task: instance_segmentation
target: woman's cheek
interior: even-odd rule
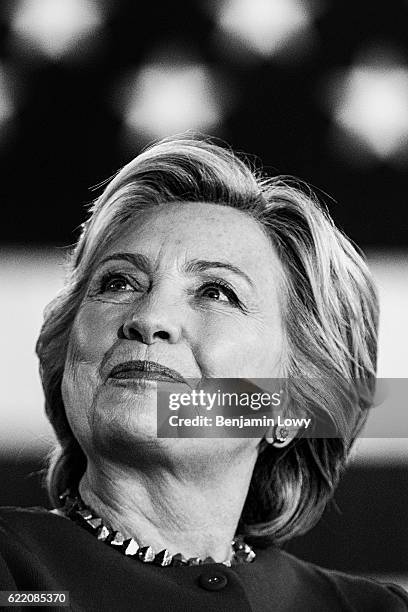
[[[207,327],[202,335],[196,355],[203,376],[208,377],[232,378],[246,375],[244,370],[248,368],[248,360],[249,352],[253,351],[254,338],[253,337],[246,342],[245,333],[238,325],[225,326],[222,328],[211,325]]]
[[[267,378],[276,375],[276,365],[281,354],[282,346],[281,334],[277,328],[272,336],[267,330],[259,329],[254,325],[246,327],[236,324],[231,326],[225,326],[221,329],[208,328],[200,344],[200,350],[197,355],[202,375],[209,377],[232,378]]]
[[[92,401],[100,382],[99,368],[104,356],[114,343],[118,335],[108,323],[109,304],[87,304],[82,306],[78,312],[71,331],[64,372],[62,388],[64,402],[67,407],[78,402],[78,395],[83,394],[83,402],[86,406]]]
[[[112,312],[112,304],[89,304],[82,306],[76,318],[71,332],[70,343],[70,350],[71,356],[74,362],[100,363],[104,355],[118,336],[119,321],[116,322]]]
[[[72,328],[70,338],[61,390],[68,420],[72,429],[81,443],[89,436],[91,416],[91,409],[100,385],[99,367],[105,354],[117,338],[117,333],[112,321],[112,309],[109,304],[86,304],[81,307],[77,315]]]

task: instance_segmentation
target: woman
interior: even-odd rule
[[[4,590],[37,590],[69,591],[72,610],[291,610],[408,610],[408,598],[402,589],[321,569],[282,552],[278,545],[314,526],[336,487],[353,440],[365,420],[374,393],[378,302],[365,262],[319,206],[311,192],[290,180],[261,178],[231,152],[200,139],[178,138],[162,141],[143,152],[119,172],[93,206],[71,257],[66,286],[48,307],[37,346],[48,417],[60,442],[50,460],[47,485],[55,510],[5,508],[1,510],[0,587]],[[283,416],[310,416],[314,425],[312,435],[294,427],[266,427],[255,437],[158,437],[156,399],[160,384],[191,387],[191,382],[211,379],[290,379],[290,396],[280,407]],[[335,434],[322,436],[317,426],[322,422],[333,424]]]

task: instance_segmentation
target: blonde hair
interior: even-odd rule
[[[259,454],[238,528],[239,532],[255,543],[280,543],[309,529],[320,517],[337,484],[353,440],[363,423],[373,399],[375,383],[378,307],[375,289],[364,259],[334,225],[310,188],[289,177],[265,177],[231,151],[208,140],[192,137],[182,137],[164,140],[150,147],[121,169],[90,208],[90,215],[70,256],[68,276],[64,288],[46,308],[44,323],[36,346],[45,396],[46,413],[60,443],[50,457],[47,480],[48,493],[53,503],[59,505],[58,497],[68,486],[76,487],[86,468],[86,457],[68,425],[61,393],[61,383],[71,326],[84,295],[91,272],[102,252],[140,211],[171,202],[205,202],[226,205],[243,211],[255,219],[265,228],[277,252],[285,273],[285,306],[283,314],[286,333],[287,355],[284,374],[292,380],[291,399],[297,413],[317,415],[334,426],[336,434],[332,436],[296,439],[283,450],[268,445]]]

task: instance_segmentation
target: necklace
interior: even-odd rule
[[[166,548],[156,554],[150,546],[140,546],[134,538],[126,538],[119,532],[107,527],[91,508],[85,505],[78,492],[73,492],[68,488],[59,498],[63,505],[61,509],[64,515],[91,533],[99,540],[119,551],[126,556],[147,563],[152,563],[159,566],[192,566],[217,562],[211,556],[204,559],[198,557],[186,558],[180,553],[171,555]],[[229,567],[240,564],[252,562],[256,555],[250,546],[244,542],[241,537],[237,537],[231,542],[232,552],[230,558],[221,563]]]

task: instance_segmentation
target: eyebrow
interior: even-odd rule
[[[253,282],[249,276],[242,270],[238,267],[228,262],[217,261],[197,260],[193,260],[187,264],[186,268],[186,272],[190,273],[193,272],[204,272],[210,269],[224,269],[229,271],[243,278],[253,288]]]
[[[149,260],[144,255],[137,253],[120,252],[107,256],[100,261],[98,265],[102,265],[112,260],[122,260],[127,261],[142,270],[142,271],[147,273],[150,272],[151,268]]]
[[[224,269],[233,273],[241,277],[253,288],[254,284],[250,277],[242,270],[238,267],[228,262],[219,261],[197,260],[191,260],[185,267],[185,273],[205,272],[211,269]],[[108,256],[101,260],[100,265],[101,265],[112,260],[122,260],[127,261],[142,270],[143,272],[148,273],[151,271],[151,265],[147,257],[139,253],[118,252]]]

